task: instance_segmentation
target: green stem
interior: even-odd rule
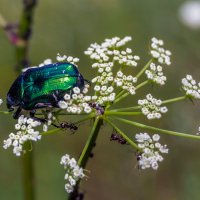
[[[180,96],[182,97],[177,97],[175,98],[162,101],[162,105],[165,104],[171,103],[179,101],[184,100],[188,97],[186,96]]]
[[[12,114],[12,112],[6,111],[0,111],[0,114]]]
[[[91,113],[91,114],[73,123],[75,124],[79,124],[87,120],[91,119],[95,117],[95,113]]]
[[[22,15],[19,22],[18,35],[19,38],[25,42],[23,42],[16,46],[16,58],[17,62],[16,65],[16,69],[17,71],[21,71],[22,68],[28,66],[29,61],[28,60],[28,55],[29,41],[32,31],[33,17],[34,11],[35,5],[36,7],[37,0],[24,0],[23,3],[23,8]]]
[[[75,124],[79,124],[83,122],[93,118],[95,115],[93,112],[91,115],[90,113],[90,115],[79,120],[73,123]],[[53,134],[63,129],[57,128],[55,129],[54,129],[44,132],[41,133],[41,135],[48,135]]]
[[[94,124],[92,128],[91,132],[88,138],[84,148],[78,161],[78,165],[82,167],[83,168],[85,168],[87,162],[90,156],[92,150],[95,144],[96,139],[98,135],[99,131],[103,121],[101,121],[103,120],[98,118],[100,117],[97,117],[94,122]]]
[[[97,117],[96,117],[94,121],[93,128],[92,126],[91,132],[88,138],[78,161],[78,165],[84,169],[90,157],[91,153],[96,141],[101,125],[102,127],[103,121],[101,118]],[[68,196],[68,200],[72,200],[76,199],[76,198],[78,194],[79,187],[80,181],[78,181],[75,187],[73,192]]]
[[[68,113],[64,112],[66,113],[56,113],[55,112],[56,116],[63,115],[67,115],[65,116],[72,115],[76,115],[77,116],[77,114],[78,113]],[[40,115],[44,115],[44,113],[36,113],[35,116]],[[78,115],[89,115],[86,113],[81,113],[79,114]]]
[[[179,101],[184,100],[188,97],[186,96],[180,96],[182,97],[177,97],[175,98],[162,101],[162,105],[170,103],[178,102]],[[108,110],[114,112],[123,111],[134,110],[139,109],[142,107],[140,106],[132,106],[134,107],[129,107],[116,109]]]
[[[149,80],[147,80],[143,82],[136,86],[136,90],[144,86],[148,83],[149,83]]]
[[[122,95],[118,98],[116,98],[113,104],[117,103],[118,102],[127,97],[127,96],[131,93],[127,92],[126,93]],[[146,85],[149,81],[150,80],[147,80],[143,82],[136,86],[136,90]]]
[[[136,144],[122,131],[114,124],[107,118],[104,118],[105,121],[109,124],[116,130],[118,134],[122,136],[132,147],[138,150],[139,150],[139,147],[136,145],[138,144]]]
[[[138,78],[141,76],[150,65],[153,61],[153,59],[151,59],[139,72],[136,76]]]
[[[125,90],[121,90],[116,96],[116,99],[120,97],[122,95],[124,95],[122,94],[126,91]]]
[[[143,113],[141,112],[118,112],[114,111],[110,110],[112,111],[105,111],[105,115],[115,115],[126,116],[139,115]]]
[[[139,109],[142,107],[140,106],[132,106],[134,107],[129,107],[116,109],[108,110],[114,112],[123,111],[134,110]]]
[[[137,127],[146,129],[155,131],[166,134],[175,136],[188,138],[195,139],[200,139],[200,136],[187,134],[185,133],[178,132],[162,129],[150,126],[136,122],[121,118],[117,117],[112,118],[115,119],[116,119],[123,122]]]
[[[44,132],[41,133],[41,135],[48,135],[53,134],[61,130],[59,128],[55,128],[57,129],[54,129]]]
[[[28,60],[29,46],[29,41],[32,30],[32,26],[33,12],[36,5],[37,0],[23,0],[23,9],[21,19],[19,20],[18,35],[19,39],[24,42],[17,44],[16,47],[15,51],[16,59],[16,69],[19,73],[23,67],[27,67],[29,62]],[[33,153],[35,152],[28,152],[27,155],[23,156],[23,167],[22,172],[23,170],[24,182],[23,186],[24,192],[24,200],[33,200],[35,199],[34,192],[35,187],[33,183],[34,183],[34,179],[33,160]]]
[[[24,148],[26,151],[25,155],[24,153],[22,157],[23,176],[24,196],[24,199],[27,200],[34,200],[35,198],[35,194],[33,188],[35,188],[34,168],[33,165],[34,162],[33,157],[33,150],[29,150],[32,149],[32,144],[30,142],[26,142],[24,145]]]

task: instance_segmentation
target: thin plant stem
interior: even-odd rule
[[[136,143],[135,143],[122,131],[113,123],[107,118],[104,118],[104,120],[116,130],[118,134],[122,136],[131,146],[137,150],[139,150],[139,148]]]
[[[118,102],[127,97],[127,96],[131,93],[127,92],[126,93],[122,95],[118,98],[115,99],[114,104]],[[149,83],[149,80],[147,80],[143,82],[136,86],[136,90],[144,86],[148,83]]]
[[[93,118],[95,117],[95,113],[91,113],[91,114],[75,122],[74,123],[74,124],[78,124]]]
[[[187,96],[180,96],[182,97],[177,97],[175,98],[162,101],[162,105],[170,103],[174,103],[179,101],[187,99]],[[123,111],[134,110],[139,109],[142,107],[140,106],[131,106],[133,107],[129,107],[116,109],[108,110],[114,112]]]
[[[125,90],[121,90],[116,96],[116,98],[118,98],[122,95],[124,95],[122,94],[126,91]]]
[[[149,60],[149,61],[139,72],[136,76],[138,78],[141,76],[150,65],[153,61],[153,59]]]
[[[115,112],[117,112],[120,111],[118,112],[131,110],[136,110],[141,108],[141,106],[132,106],[134,107],[121,108],[109,110],[110,111]]]
[[[78,161],[78,165],[84,168],[85,168],[87,162],[90,156],[91,152],[93,148],[97,137],[101,126],[102,124],[102,120],[101,118],[100,120],[98,116],[95,120],[90,134],[85,145],[80,157]]]
[[[58,128],[54,129],[44,132],[41,133],[41,135],[47,135],[54,134],[60,131],[60,130],[61,129]]]
[[[34,163],[33,154],[32,143],[30,142],[26,142],[24,145],[24,150],[25,148],[26,152],[22,157],[23,176],[24,196],[24,199],[27,200],[34,200],[35,198],[35,193],[33,189],[34,187],[35,189],[35,180],[33,174],[34,174],[34,170],[33,163]]]
[[[116,119],[125,123],[131,125],[141,128],[150,130],[160,132],[158,133],[162,133],[175,136],[181,137],[195,139],[199,139],[200,141],[200,136],[194,135],[178,132],[162,129],[156,127],[150,126],[136,122],[121,118],[117,117],[113,117],[113,119]]]
[[[149,80],[147,80],[143,82],[136,86],[136,90],[137,90],[142,87],[146,85],[148,82],[149,84]]]
[[[93,118],[95,115],[93,112],[92,114],[88,115],[88,116],[81,119],[75,122],[74,123],[74,124],[78,124]],[[56,133],[60,131],[61,130],[63,129],[61,128],[57,128],[55,129],[54,129],[44,132],[41,133],[41,135],[48,135]]]
[[[139,115],[143,113],[141,112],[118,112],[114,111],[110,110],[112,111],[105,111],[105,115],[109,115],[108,116],[110,115],[121,116],[128,116]]]
[[[177,97],[175,98],[162,101],[162,105],[165,104],[172,103],[184,100],[188,97],[186,96],[180,96],[182,97]]]
[[[19,73],[23,67],[27,67],[29,62],[28,60],[29,46],[29,40],[32,32],[33,12],[36,5],[37,0],[23,0],[23,9],[20,20],[19,19],[18,36],[23,42],[18,45],[17,44],[15,48],[16,62],[16,69]],[[33,152],[29,152],[23,156],[22,161],[23,159],[23,170],[22,168],[24,180],[23,188],[24,190],[24,200],[32,200],[36,199],[35,198],[34,192],[35,194],[35,188],[33,182],[34,182],[33,158],[33,153],[35,152],[31,151]],[[28,185],[27,184],[27,183],[33,183]]]
[[[65,116],[72,115],[76,115],[77,116],[77,114],[78,113],[56,113],[55,112],[56,116],[63,115],[67,115]],[[38,115],[45,115],[42,113],[36,113],[35,115],[37,116]],[[79,114],[78,115],[89,115],[86,113],[81,113]]]
[[[16,59],[17,61],[16,66],[16,70],[20,72],[23,67],[27,67],[29,63],[28,55],[29,51],[28,52],[29,46],[29,40],[32,33],[32,29],[33,21],[34,10],[36,6],[37,2],[37,0],[24,0],[23,3],[23,9],[19,23],[18,32],[18,37],[25,42],[18,44],[20,45],[16,45]]]
[[[0,114],[12,114],[12,112],[6,111],[0,111]]]
[[[78,161],[78,165],[84,169],[90,157],[92,150],[95,145],[96,140],[101,126],[102,126],[103,122],[103,119],[99,118],[101,117],[96,117],[94,121],[93,128],[92,126],[91,132],[82,151]],[[79,180],[74,188],[74,191],[69,195],[67,199],[69,200],[73,200],[76,199],[77,196],[79,191],[79,186],[80,182]]]

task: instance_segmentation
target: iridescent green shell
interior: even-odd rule
[[[59,100],[63,99],[64,94],[71,93],[73,88],[76,87],[83,89],[84,85],[84,80],[82,76],[79,72],[76,66],[70,63],[59,62],[61,63],[50,64],[40,67],[29,68],[18,77],[13,84],[10,89],[7,95],[7,104],[8,108],[14,107],[18,106],[26,110],[30,110],[49,106],[56,107]]]

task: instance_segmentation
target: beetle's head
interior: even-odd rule
[[[14,95],[14,98],[12,95],[8,94],[7,94],[7,109],[8,107],[9,111],[13,111],[14,109],[14,107],[18,106],[20,102],[19,103],[18,97],[17,99]]]

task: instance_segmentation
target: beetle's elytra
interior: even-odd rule
[[[78,87],[83,90],[84,84],[84,78],[79,72],[76,66],[70,63],[63,62],[59,62],[53,64],[45,65],[41,67],[28,68],[28,69],[20,74],[14,82],[11,87],[7,94],[7,105],[8,109],[13,110],[15,106],[19,108],[14,115],[15,118],[17,118],[22,109],[27,110],[34,110],[39,108],[52,107],[58,107],[58,102],[63,99],[64,94],[71,92],[74,87]]]

